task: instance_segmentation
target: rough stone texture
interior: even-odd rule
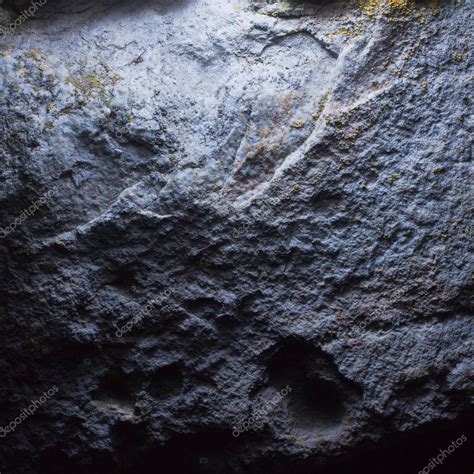
[[[1,473],[179,472],[354,472],[358,461],[368,473],[367,456],[385,453],[384,465],[373,472],[419,472],[444,445],[439,426],[449,434],[447,442],[469,433],[474,395],[470,250],[472,209],[472,5],[416,6],[321,2],[190,1],[57,3],[44,7],[1,41],[1,130],[0,223],[2,230],[45,193],[54,189],[53,196],[0,242],[1,381],[1,425],[5,427],[32,401],[54,385],[60,390],[0,441]],[[292,388],[259,428],[233,436],[235,426],[288,384]],[[449,457],[457,474],[472,472],[466,444]],[[145,316],[120,338],[116,330],[138,315]],[[419,457],[408,462],[395,445]],[[142,313],[149,300],[155,300],[148,314]]]

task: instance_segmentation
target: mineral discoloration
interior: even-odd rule
[[[264,2],[183,0],[176,2],[49,4],[0,42],[1,114],[0,227],[13,223],[28,205],[55,187],[54,197],[0,241],[2,345],[1,426],[6,426],[33,397],[55,384],[60,392],[0,443],[0,456],[5,472],[149,472],[152,464],[189,472],[315,472],[344,472],[343,463],[372,443],[429,428],[440,421],[457,423],[455,437],[469,433],[461,421],[472,408],[473,393],[471,228],[472,210],[472,56],[472,8],[470,4],[428,6],[403,3]],[[233,424],[287,385],[292,389],[257,429],[232,437]],[[415,473],[429,461],[410,467]],[[145,312],[129,329],[126,324]]]

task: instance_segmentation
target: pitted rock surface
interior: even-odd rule
[[[473,401],[472,236],[472,4],[409,4],[401,1],[353,3],[242,1],[234,0],[51,2],[0,40],[1,97],[0,255],[1,370],[2,428],[53,384],[60,390],[0,441],[1,472],[156,472],[156,467],[187,472],[355,472],[344,464],[387,440],[410,440],[438,433],[438,423],[457,437],[468,432]],[[238,420],[245,420],[288,385],[291,389],[259,426],[234,436]],[[30,205],[49,192],[49,198],[16,226],[9,227]],[[396,472],[418,472],[443,444],[427,448],[427,460]],[[3,25],[7,27],[13,6],[19,14],[23,4],[4,4]],[[463,446],[451,457],[461,459],[470,448]]]

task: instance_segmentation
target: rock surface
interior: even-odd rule
[[[419,472],[445,443],[469,434],[474,396],[471,242],[472,236],[472,4],[410,5],[401,0],[350,2],[280,2],[224,0],[60,3],[51,1],[20,23],[3,14],[4,33],[0,41],[1,98],[0,237],[1,397],[0,468],[3,473],[169,472],[359,472],[369,472],[377,452],[388,456],[375,472]],[[454,473],[471,473],[468,442],[449,457]],[[59,389],[19,423],[12,420],[51,387]],[[411,462],[396,453],[410,448]]]

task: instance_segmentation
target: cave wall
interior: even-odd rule
[[[286,2],[219,0],[162,1],[48,2],[26,16],[23,3],[4,3],[0,41],[1,96],[0,179],[1,358],[0,465],[2,472],[155,472],[158,467],[186,472],[372,472],[419,473],[440,450],[464,435],[468,438],[436,471],[471,473],[473,380],[472,259],[472,3],[344,2]]]

